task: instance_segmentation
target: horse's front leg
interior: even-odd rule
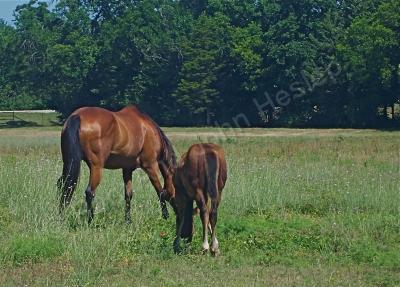
[[[174,210],[175,213],[177,213],[177,207],[175,201],[175,192],[176,194],[175,188],[173,182],[173,174],[171,170],[163,163],[159,163],[159,168],[163,177],[164,181],[164,186],[163,190],[161,194],[161,198],[165,201],[169,201],[169,202]]]
[[[161,196],[163,191],[158,175],[160,171],[157,163],[155,162],[150,165],[142,167],[148,176],[151,182],[157,193],[158,198],[159,198],[162,211],[162,215],[164,219],[167,219],[169,216],[168,210],[166,204],[165,199]]]
[[[123,176],[125,191],[125,219],[126,223],[130,224],[131,222],[131,202],[133,194],[132,179],[132,174],[134,170],[132,169],[123,169]]]

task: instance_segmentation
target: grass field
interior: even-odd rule
[[[133,224],[128,226],[124,221],[124,203],[122,177],[120,171],[106,171],[95,200],[96,210],[94,225],[87,227],[83,192],[89,174],[84,166],[80,183],[65,221],[61,222],[58,215],[56,182],[62,166],[59,150],[59,127],[42,129],[36,128],[0,129],[0,286],[187,286],[307,286],[400,286],[400,132],[384,132],[369,130],[267,130],[223,131],[211,129],[165,129],[179,155],[191,144],[202,141],[211,141],[221,144],[226,152],[229,171],[227,186],[224,191],[217,228],[221,249],[221,256],[217,258],[201,254],[200,220],[196,218],[196,233],[191,248],[183,255],[175,255],[172,250],[174,235],[174,215],[166,221],[162,219],[155,193],[143,171],[136,171],[134,175]]]

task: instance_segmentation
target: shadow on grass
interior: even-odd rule
[[[60,126],[60,123],[56,121],[49,121],[47,124],[43,125],[38,123],[34,121],[28,121],[20,119],[16,120],[13,120],[4,122],[0,122],[0,129],[17,128],[36,127],[55,126]]]
[[[9,121],[2,123],[0,123],[0,129],[11,128],[15,128],[32,127],[39,127],[40,125],[35,122],[25,121],[17,120],[13,120],[15,121]]]

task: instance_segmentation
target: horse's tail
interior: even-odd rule
[[[80,144],[79,134],[81,122],[80,117],[75,114],[68,119],[65,127],[63,132],[61,136],[61,147],[63,163],[63,170],[62,175],[58,181],[58,187],[61,189],[62,193],[60,201],[60,206],[61,210],[70,203],[72,196],[78,182],[79,177],[80,173],[81,162],[83,154]]]
[[[156,125],[160,136],[160,138],[162,145],[162,151],[160,155],[160,161],[164,163],[168,166],[168,168],[174,171],[176,168],[177,164],[176,155],[170,141],[162,130],[158,125]]]
[[[211,202],[210,215],[210,220],[214,220],[217,221],[217,214],[219,195],[218,186],[219,166],[219,162],[218,155],[214,152],[210,152],[205,154],[206,174],[207,178],[206,179],[206,184],[207,192],[209,196]]]

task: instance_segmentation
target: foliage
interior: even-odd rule
[[[210,111],[215,112],[218,106],[222,102],[221,93],[218,87],[223,81],[222,74],[222,70],[226,64],[227,45],[229,33],[225,34],[228,30],[225,17],[213,18],[203,15],[201,15],[194,24],[192,30],[182,44],[183,55],[183,62],[181,71],[179,77],[179,83],[175,95],[178,103],[182,108],[182,113],[188,113],[193,115],[191,124],[198,122],[202,122],[202,114],[204,120]],[[206,121],[203,123],[208,124]]]
[[[347,31],[341,42],[338,46],[338,53],[340,58],[345,64],[344,68],[346,73],[343,76],[348,84],[347,88],[347,92],[344,96],[348,96],[348,115],[351,123],[357,123],[366,126],[370,126],[375,119],[382,116],[378,114],[378,107],[385,109],[395,104],[398,100],[398,96],[400,92],[399,85],[400,68],[399,70],[400,50],[399,32],[400,26],[400,7],[396,1],[389,1],[381,6],[371,17],[362,17],[355,19]],[[364,117],[367,113],[370,117]],[[382,115],[386,118],[386,114]]]
[[[396,126],[400,118],[396,108],[399,104],[400,68],[399,2],[395,0],[342,1],[326,0],[288,1],[284,0],[204,1],[147,0],[143,1],[59,0],[52,10],[44,1],[32,0],[27,4],[17,6],[14,27],[0,21],[0,109],[56,108],[65,117],[78,107],[90,105],[117,109],[128,104],[136,104],[154,117],[158,123],[171,125],[298,126],[375,127]]]

